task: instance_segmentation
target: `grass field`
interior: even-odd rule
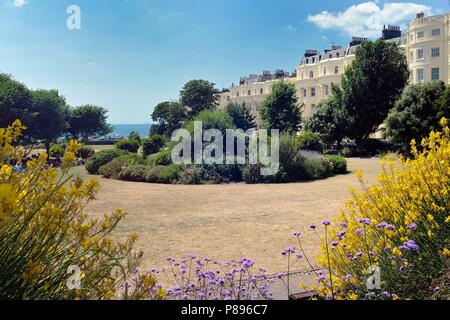
[[[135,231],[139,234],[138,247],[144,250],[145,255],[144,267],[165,267],[165,257],[172,256],[178,258],[190,253],[223,261],[245,257],[253,259],[259,266],[263,266],[273,273],[285,269],[285,261],[279,252],[285,247],[293,244],[291,235],[293,231],[306,231],[311,223],[319,223],[325,218],[335,216],[349,195],[348,187],[358,185],[355,175],[350,173],[327,179],[304,183],[261,185],[236,184],[195,186],[175,185],[162,185],[109,180],[96,176],[101,181],[102,189],[97,200],[90,204],[87,210],[93,217],[99,217],[119,207],[127,211],[128,215],[119,227],[116,236],[121,237]],[[349,159],[349,167],[351,171],[362,170],[369,182],[373,182],[376,175],[379,171],[378,158],[370,159]],[[313,256],[318,251],[318,238],[311,234],[305,238],[305,249]],[[73,174],[91,178],[82,167],[74,168]]]

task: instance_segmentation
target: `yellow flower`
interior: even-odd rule
[[[8,215],[15,209],[17,205],[16,201],[17,197],[16,193],[13,191],[11,185],[7,184],[0,184],[0,223],[3,221],[9,220],[10,216]]]

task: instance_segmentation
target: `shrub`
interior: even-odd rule
[[[181,169],[181,166],[176,164],[171,164],[171,165],[163,167],[161,169],[158,176],[158,182],[166,184],[175,183],[178,181],[179,174]]]
[[[248,164],[242,167],[242,177],[244,182],[248,184],[255,184],[262,183],[264,182],[264,178],[261,174],[261,165],[259,164]]]
[[[376,297],[375,293],[370,293],[366,287],[367,271],[369,266],[376,265],[381,269],[381,285],[384,298],[399,297],[403,299],[426,299],[434,295],[434,287],[430,286],[433,281],[448,273],[450,223],[450,208],[448,204],[450,200],[450,130],[447,126],[447,122],[444,118],[441,122],[444,128],[442,132],[432,132],[422,144],[423,151],[419,152],[413,141],[411,151],[413,159],[400,159],[400,167],[388,158],[381,161],[383,170],[378,179],[378,184],[368,188],[364,183],[360,172],[357,175],[363,187],[361,192],[352,189],[353,198],[347,201],[339,217],[330,226],[328,220],[325,227],[326,235],[322,254],[319,260],[320,265],[327,266],[330,273],[321,283],[319,289],[321,295],[343,299]],[[332,250],[330,250],[330,241],[334,241]]]
[[[304,150],[308,150],[315,151],[322,153],[324,150],[324,144],[321,139],[319,134],[310,131],[306,131],[297,137],[299,142],[299,145],[300,149]]]
[[[84,145],[80,147],[77,153],[77,156],[85,160],[86,160],[92,157],[95,153],[95,151],[92,147]]]
[[[153,166],[163,166],[171,164],[172,160],[171,159],[171,151],[168,149],[167,149],[149,157],[147,163],[148,165]]]
[[[225,165],[204,165],[189,165],[182,168],[179,173],[179,181],[184,184],[214,184],[234,182],[242,181],[242,174],[239,166]]]
[[[331,176],[333,173],[333,168],[332,164],[328,159],[324,158],[314,158],[310,159],[305,159],[304,163],[303,163],[305,174],[306,174],[306,178],[312,180],[318,179],[322,179]]]
[[[140,146],[142,142],[142,140],[140,136],[139,133],[138,133],[134,131],[133,131],[128,135],[128,139],[131,140],[135,140]]]
[[[136,140],[132,139],[124,139],[116,143],[116,148],[120,150],[127,151],[133,153],[137,153],[137,150],[138,152],[140,146],[138,142]]]
[[[114,159],[125,154],[126,154],[126,152],[121,150],[115,149],[106,149],[108,150],[103,150],[96,153],[89,159],[86,162],[85,166],[87,171],[91,174],[98,174],[99,172],[98,173],[99,168]]]
[[[13,125],[0,132],[0,257],[0,298],[13,300],[26,299],[34,300],[89,299],[99,300],[120,298],[139,299],[157,297],[161,298],[165,293],[155,286],[155,280],[146,274],[132,274],[140,261],[142,254],[134,252],[135,234],[122,242],[116,241],[111,235],[125,215],[123,211],[118,210],[100,220],[92,219],[83,211],[86,205],[94,199],[99,189],[98,181],[90,180],[85,183],[78,179],[72,180],[68,173],[75,160],[75,155],[79,146],[75,141],[71,141],[63,158],[61,169],[47,168],[46,163],[47,158],[44,153],[37,159],[29,161],[23,171],[14,173],[7,159],[22,157],[23,151],[13,149],[10,143],[15,143],[24,127],[17,120]],[[82,273],[82,290],[73,290],[68,284],[68,271],[70,266],[78,266]],[[126,282],[134,284],[127,290],[122,289]],[[140,281],[132,282],[132,276]]]
[[[347,173],[347,160],[344,158],[340,156],[336,155],[326,155],[325,158],[326,158],[332,162],[333,166],[333,172],[336,174],[343,174]]]
[[[118,176],[118,179],[126,181],[141,182],[146,182],[146,177],[150,170],[154,168],[151,167],[146,165],[134,165],[132,166],[126,167],[122,169]]]
[[[99,173],[106,178],[117,179],[121,171],[124,167],[136,165],[140,164],[144,164],[144,160],[142,156],[132,153],[134,154],[126,154],[114,159],[108,163],[104,165],[99,168]]]
[[[162,148],[164,147],[165,141],[164,137],[161,135],[155,134],[144,140],[142,144],[143,148],[143,153],[145,157],[146,157],[150,155],[158,153],[161,149]]]
[[[52,146],[49,151],[49,156],[53,158],[60,158],[64,155],[65,151],[65,147],[64,146],[59,144],[56,144]]]

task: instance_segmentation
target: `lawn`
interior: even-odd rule
[[[102,189],[97,200],[90,204],[87,210],[93,217],[99,217],[119,207],[128,212],[128,217],[119,227],[116,235],[120,237],[136,231],[139,236],[138,247],[144,250],[144,267],[164,267],[168,256],[179,258],[190,253],[223,261],[247,257],[274,273],[285,269],[285,262],[280,253],[283,248],[293,244],[291,234],[295,231],[306,231],[311,223],[320,223],[323,219],[335,216],[349,195],[349,186],[359,186],[355,176],[351,173],[326,179],[305,183],[262,185],[233,184],[223,185],[190,186],[180,185],[162,185],[116,181],[95,177],[101,181]],[[374,182],[379,169],[378,158],[370,159],[348,159],[350,171],[362,170],[368,182]],[[311,233],[304,243],[307,251],[312,255],[318,252],[318,239]],[[82,167],[74,168],[74,173],[84,177],[89,176]]]

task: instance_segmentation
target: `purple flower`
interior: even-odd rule
[[[349,280],[353,278],[354,277],[350,274],[347,274],[345,277],[345,279]]]
[[[360,257],[363,256],[363,252],[362,251],[358,251],[356,255],[358,256],[356,257]]]
[[[358,221],[360,223],[362,223],[366,225],[370,225],[371,223],[371,219],[367,218],[359,218]]]
[[[383,221],[384,222],[382,222],[376,225],[378,226],[375,226],[379,229],[386,228],[387,227],[387,223]]]
[[[341,238],[348,232],[346,230],[342,230],[338,233],[338,237]]]
[[[348,226],[346,222],[339,222],[339,226],[345,228]]]
[[[323,220],[322,224],[326,226],[329,226],[331,223],[332,222],[328,219],[324,219],[326,220]]]
[[[407,248],[413,251],[417,251],[416,252],[420,250],[419,246],[416,244],[414,240],[409,240],[404,243],[404,244]]]
[[[389,247],[385,247],[384,250],[387,254],[388,253],[392,251],[393,250]]]
[[[410,230],[414,230],[418,228],[418,225],[414,223],[412,223],[406,228]]]
[[[311,224],[310,227],[311,229],[315,230],[316,229],[316,225],[315,224]]]
[[[299,260],[300,259],[304,256],[300,253],[297,253],[296,256]]]
[[[386,227],[388,230],[395,231],[396,230],[395,226],[388,224]]]
[[[360,234],[364,231],[360,228],[359,228],[354,231],[358,234]]]
[[[331,246],[335,247],[338,246],[339,243],[337,241],[333,241],[332,243],[331,241]]]
[[[300,237],[301,233],[297,231],[298,232],[294,232],[293,235],[295,237]]]
[[[289,247],[288,247],[284,249],[283,250],[281,253],[283,255],[291,254],[292,252],[292,254],[295,253],[295,249],[296,251],[295,247],[291,246]]]

